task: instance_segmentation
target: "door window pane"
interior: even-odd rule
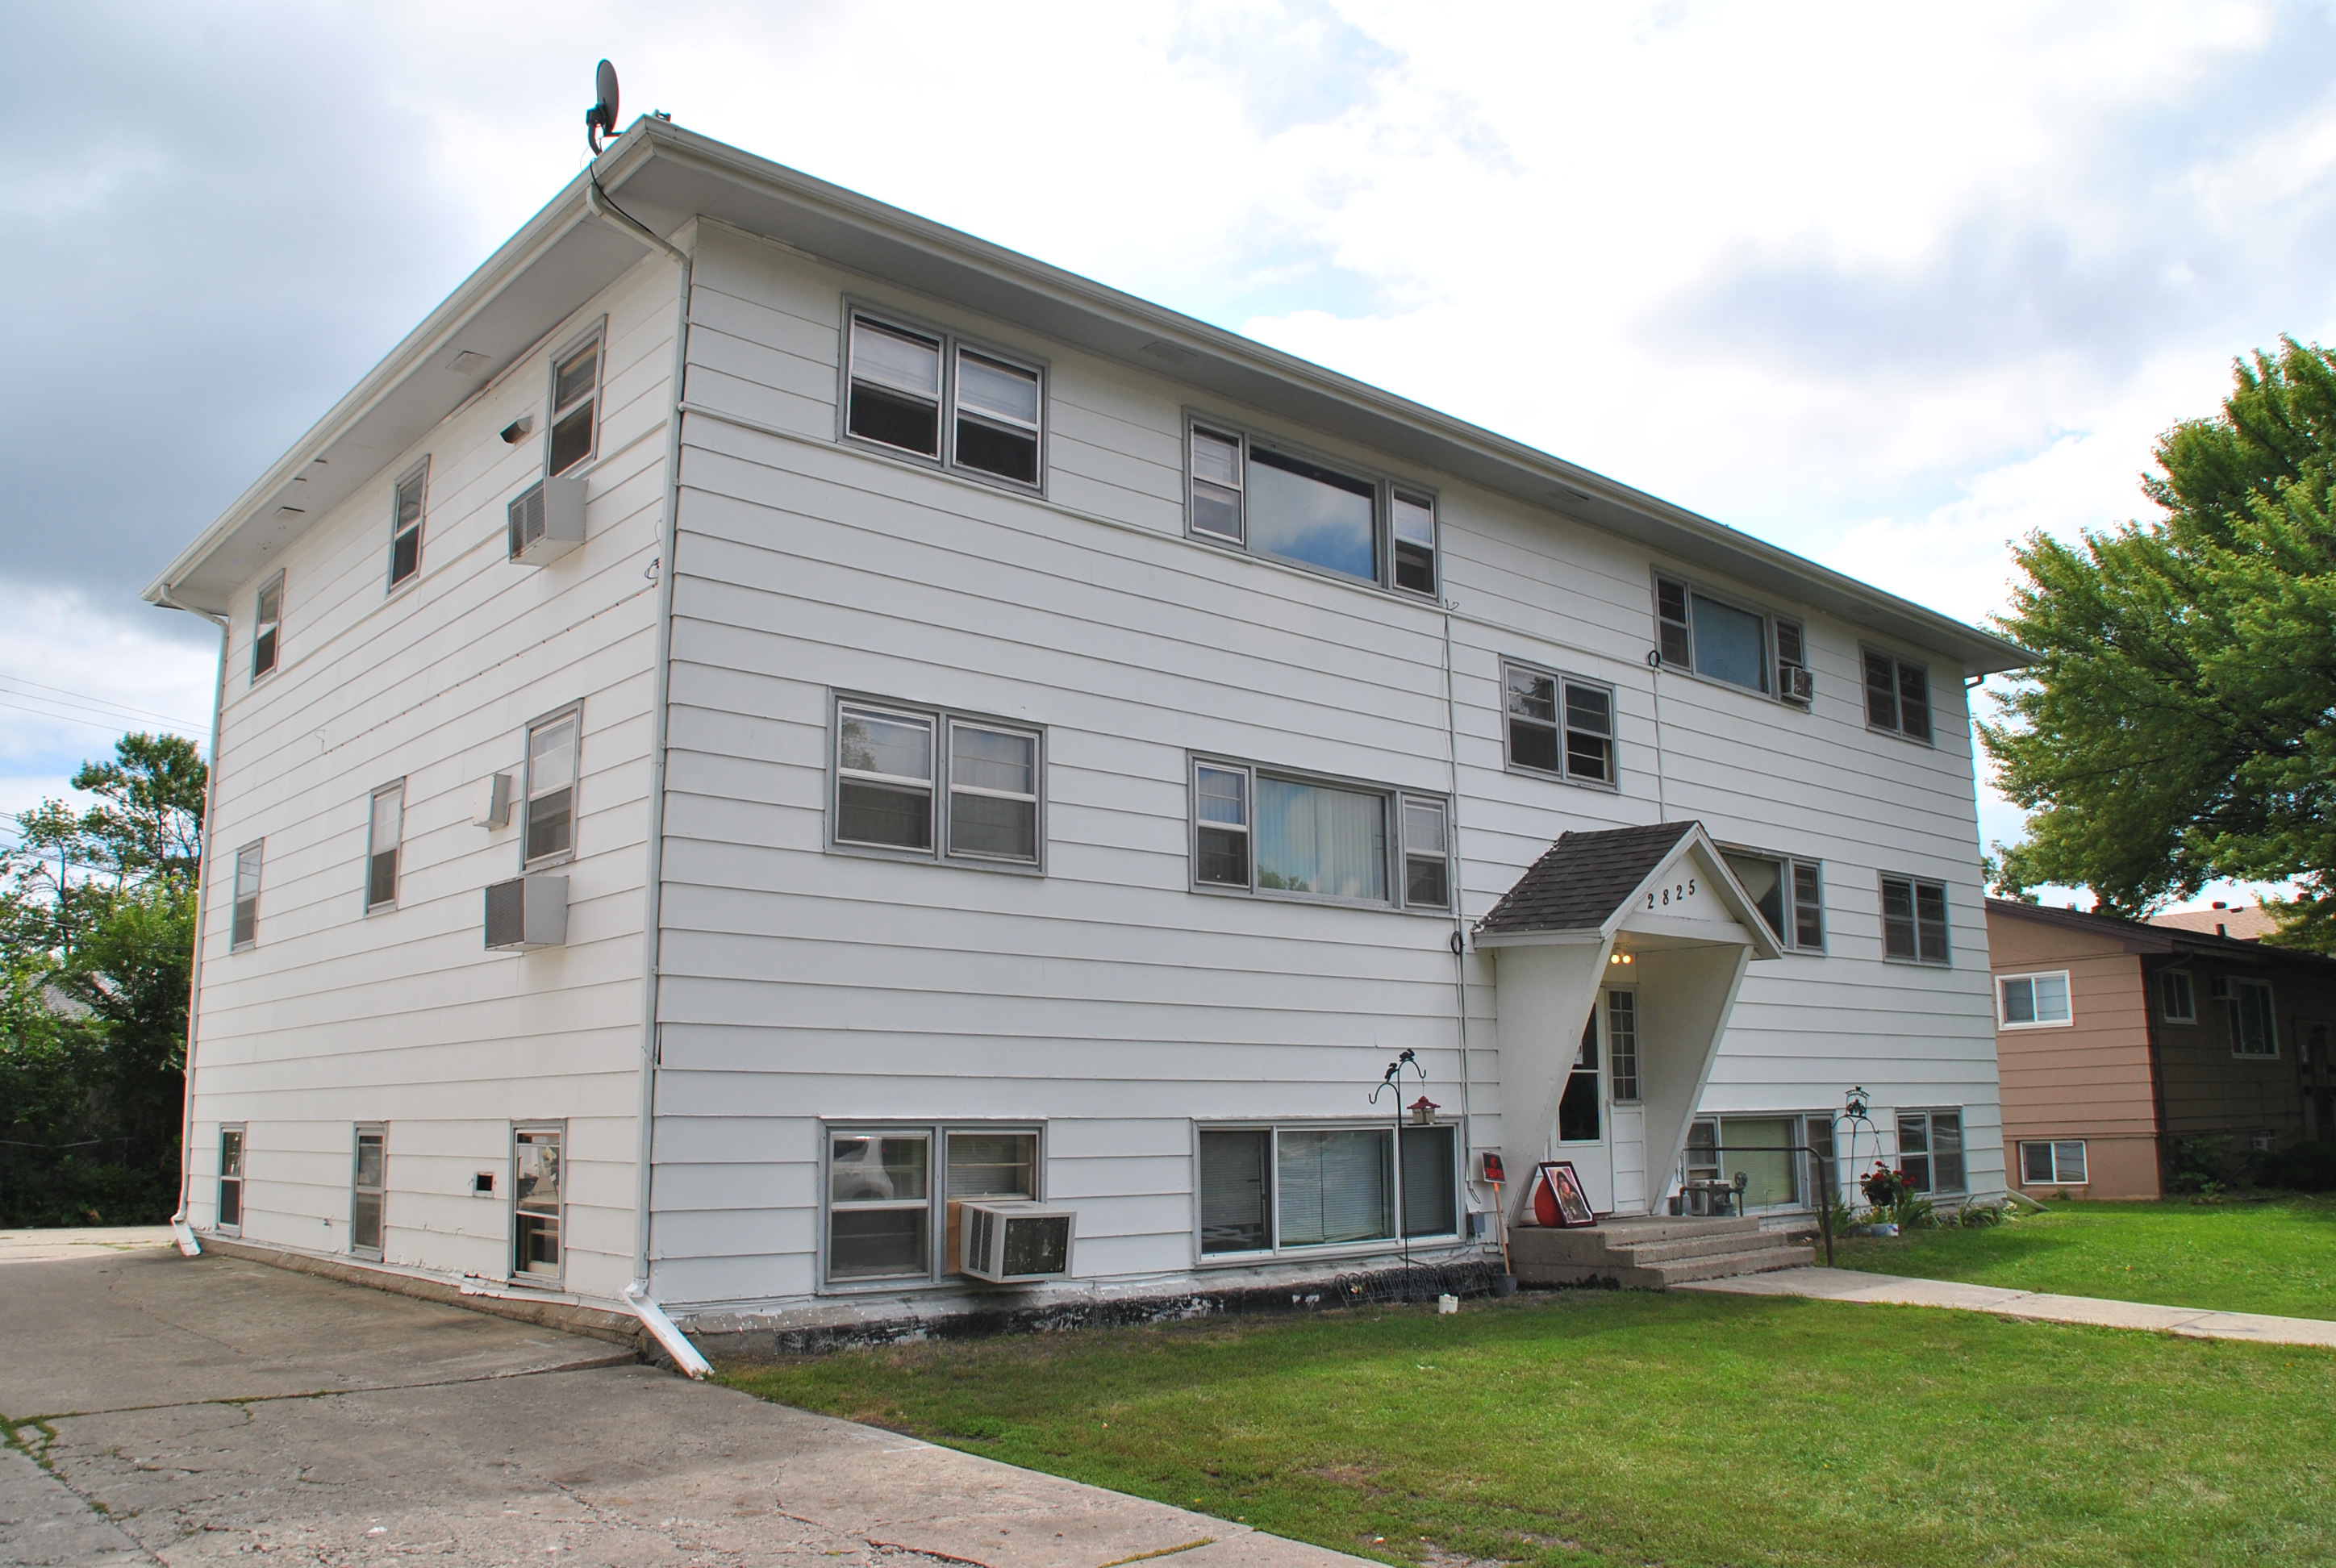
[[[1757,691],[1767,691],[1765,620],[1762,617],[1696,593],[1692,597],[1695,667],[1698,673]]]
[[[1559,1135],[1561,1142],[1600,1142],[1602,1129],[1598,1023],[1594,1007],[1591,1017],[1586,1025],[1574,1065],[1561,1100],[1559,1114]]]
[[[1203,1130],[1199,1135],[1202,1253],[1262,1251],[1271,1246],[1271,1195],[1269,1162],[1271,1133],[1262,1130]]]
[[[1403,1230],[1406,1236],[1445,1235],[1457,1232],[1455,1128],[1448,1126],[1406,1126],[1401,1133]]]
[[[564,1173],[561,1156],[562,1134],[555,1130],[522,1130],[516,1135],[514,1272],[557,1278],[561,1263],[562,1186]]]
[[[1257,779],[1257,886],[1338,898],[1383,901],[1387,899],[1387,802],[1383,795],[1263,776]]]
[[[1285,454],[1253,449],[1250,455],[1247,520],[1249,543],[1254,550],[1367,581],[1379,580],[1376,547],[1375,484]]]
[[[1618,1102],[1636,1102],[1640,1096],[1635,1014],[1635,994],[1630,991],[1619,990],[1606,992],[1608,1037],[1607,1040],[1612,1097]]]
[[[1392,1144],[1387,1132],[1376,1130],[1335,1130],[1331,1131],[1282,1131],[1279,1135],[1280,1244],[1286,1247],[1332,1244],[1394,1237]]]

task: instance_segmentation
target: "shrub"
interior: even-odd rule
[[[1932,1200],[1914,1195],[1909,1191],[1898,1198],[1889,1210],[1889,1220],[1898,1225],[1902,1232],[1935,1228],[1942,1223]]]
[[[2336,1141],[2321,1140],[2301,1143],[2256,1157],[2253,1163],[2254,1179],[2263,1185],[2314,1193],[2336,1192]]]
[[[2168,1193],[2213,1197],[2232,1186],[2235,1174],[2230,1137],[2195,1136],[2176,1140],[2168,1163]]]

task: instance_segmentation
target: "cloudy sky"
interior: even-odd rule
[[[659,107],[686,125],[1450,410],[1967,619],[2003,603],[2008,541],[2039,528],[2064,535],[2135,517],[2154,433],[2216,405],[2234,355],[2278,338],[2336,336],[2336,10],[2326,5],[1471,4],[666,5],[150,5],[0,4],[0,71],[17,146],[0,171],[0,811],[30,804],[128,726],[208,728],[214,634],[138,601],[138,589],[578,168],[593,63],[607,54],[623,72],[626,116]],[[1982,834],[2015,838],[2019,814],[1982,792]]]

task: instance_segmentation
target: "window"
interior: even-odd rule
[[[1634,992],[1617,989],[1605,992],[1607,1035],[1607,1055],[1610,1065],[1612,1099],[1617,1103],[1639,1102],[1640,1096]]]
[[[1436,504],[1433,498],[1266,445],[1234,431],[1195,424],[1188,427],[1189,527],[1192,533],[1348,579],[1432,596],[1440,583]],[[1381,518],[1384,512],[1390,550],[1382,549]]]
[[[390,549],[389,588],[394,589],[418,574],[427,460],[397,482],[394,490],[392,538]]]
[[[1961,1111],[1900,1112],[1898,1118],[1900,1167],[1916,1193],[1960,1193],[1965,1190],[1966,1179]]]
[[[1249,765],[1211,760],[1193,763],[1193,878],[1195,886],[1445,911],[1450,908],[1449,802],[1443,796],[1414,794],[1381,786],[1338,784],[1285,776]],[[1390,857],[1399,859],[1401,882],[1393,881]]]
[[[554,361],[552,411],[548,443],[548,474],[558,476],[593,456],[597,441],[597,397],[601,372],[601,336],[599,330]]]
[[[835,1284],[929,1280],[958,1270],[954,1249],[958,1203],[977,1199],[1034,1199],[1039,1196],[1038,1135],[1032,1129],[909,1126],[829,1129],[826,1280]],[[936,1254],[937,1239],[952,1244],[948,1254]]]
[[[952,342],[940,334],[913,330],[854,312],[851,317],[845,422],[847,435],[938,463],[943,461],[942,434],[948,424],[949,466],[1036,487],[1041,477],[1043,386],[1039,369]]]
[[[238,851],[234,862],[234,894],[231,924],[230,951],[241,950],[256,945],[258,905],[260,892],[263,841],[251,843]]]
[[[562,1271],[563,1155],[564,1128],[555,1125],[517,1127],[514,1131],[514,1221],[513,1276],[557,1282]]]
[[[1884,875],[1881,881],[1885,959],[1939,964],[1950,963],[1946,897],[1943,883]]]
[[[536,722],[528,731],[524,789],[525,797],[523,862],[529,868],[572,858],[574,852],[575,802],[581,712],[571,709]]]
[[[964,862],[1036,865],[1040,860],[1041,733],[948,714],[844,700],[837,703],[833,842],[840,846],[884,850]]]
[[[2271,985],[2265,981],[2234,979],[2231,982],[2234,1055],[2242,1057],[2277,1057],[2278,1048]]]
[[[367,852],[366,896],[366,911],[394,905],[397,900],[402,828],[404,780],[376,789],[371,796]]]
[[[239,1230],[241,1221],[246,1130],[243,1126],[223,1126],[220,1135],[216,1225],[219,1230]]]
[[[2086,1144],[2083,1140],[2022,1142],[2019,1146],[2021,1166],[2021,1183],[2028,1185],[2082,1185],[2088,1183]]]
[[[1594,1008],[1586,1024],[1559,1106],[1558,1135],[1561,1143],[1602,1141],[1602,1119],[1598,1021]]]
[[[1786,670],[1806,670],[1804,640],[1798,622],[1775,618],[1710,595],[1678,579],[1658,577],[1655,586],[1660,664],[1762,694],[1773,692],[1788,701],[1806,702]],[[1771,664],[1780,672],[1780,680],[1772,688]]]
[[[2000,1026],[2005,1028],[2071,1024],[2072,1020],[2068,974],[2064,971],[2056,973],[2001,977],[1998,979]]]
[[[383,1255],[384,1202],[385,1184],[385,1129],[381,1124],[360,1124],[356,1126],[352,1194],[351,1249],[355,1254],[378,1259]]]
[[[1390,1127],[1386,1125],[1205,1128],[1199,1132],[1201,1251],[1207,1255],[1393,1242],[1398,1234],[1409,1238],[1456,1234],[1458,1186],[1455,1128],[1447,1125]]]
[[[1868,726],[1898,734],[1909,739],[1930,745],[1933,735],[1926,667],[1884,653],[1868,649],[1864,652]]]
[[[1822,952],[1825,948],[1825,933],[1820,863],[1748,851],[1723,851],[1723,859],[1780,943],[1786,948]]]
[[[1700,1117],[1692,1125],[1681,1168],[1683,1178],[1695,1181],[1731,1181],[1739,1173],[1746,1178],[1741,1200],[1745,1212],[1796,1205],[1803,1202],[1801,1170],[1807,1158],[1794,1152],[1802,1143],[1823,1148],[1820,1137],[1802,1135],[1805,1129],[1822,1135],[1824,1117],[1724,1115]]]
[[[279,661],[281,620],[285,581],[285,574],[278,570],[257,593],[251,679],[255,681],[276,669]]]
[[[1780,699],[1806,707],[1813,698],[1813,679],[1807,667],[1805,638],[1801,623],[1778,618],[1774,624],[1777,665],[1777,695]]]
[[[1614,734],[1614,703],[1612,687],[1514,663],[1504,662],[1508,760],[1512,767],[1559,776],[1572,782],[1612,787],[1618,783]]]
[[[2191,974],[2183,970],[2166,970],[2160,975],[2160,1002],[2162,1018],[2166,1021],[2190,1023],[2196,1021],[2194,988]]]

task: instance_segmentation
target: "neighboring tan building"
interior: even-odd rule
[[[2256,942],[2278,930],[2278,920],[2260,906],[2231,906],[2224,902],[2214,902],[2209,909],[2167,912],[2149,917],[2148,924]]]
[[[2336,960],[2160,922],[2136,923],[2088,913],[1989,899],[1987,918],[1998,1014],[1998,1050],[2007,1165],[2010,1183],[2030,1193],[2060,1191],[2098,1198],[2159,1197],[2175,1144],[2185,1137],[2228,1137],[2235,1153],[2263,1152],[2306,1138],[2336,1136],[2336,1079],[2330,1076],[2331,1037],[2336,1037]]]

